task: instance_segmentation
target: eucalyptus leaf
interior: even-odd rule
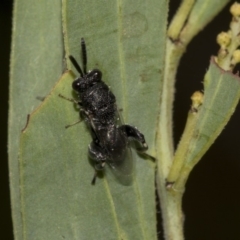
[[[112,2],[98,1],[96,2],[82,1],[81,4],[76,2],[64,1],[63,6],[64,11],[63,24],[65,34],[64,39],[66,54],[71,54],[80,61],[80,38],[84,37],[87,45],[88,57],[89,60],[88,69],[99,68],[103,73],[103,80],[109,85],[116,96],[119,109],[122,109],[122,113],[125,123],[137,126],[141,132],[143,132],[149,145],[149,153],[155,155],[154,143],[156,134],[157,118],[161,93],[162,79],[164,66],[164,62],[167,15],[167,1],[154,1],[150,4],[145,1],[132,1]],[[155,217],[155,202],[154,169],[148,171],[149,167],[148,161],[144,161],[136,155],[136,185],[139,190],[139,197],[138,204],[141,210],[144,220],[144,227],[148,237],[155,231],[156,222]],[[72,67],[68,60],[68,68]]]
[[[210,67],[204,79],[204,97],[203,103],[198,113],[194,117],[194,125],[190,131],[189,129],[190,134],[186,143],[186,151],[179,147],[176,153],[176,161],[177,159],[177,153],[183,151],[185,152],[184,161],[180,171],[177,171],[177,175],[172,176],[168,181],[173,182],[178,181],[175,185],[177,187],[183,187],[190,171],[206,152],[213,143],[224,128],[234,111],[239,101],[240,95],[240,80],[238,76],[232,74],[231,72],[225,71],[219,67],[217,65],[212,57]],[[178,163],[174,161],[173,168],[175,168]],[[179,145],[181,147],[181,141]],[[184,137],[185,132],[183,134]]]
[[[186,164],[195,164],[196,159],[201,155],[206,152],[209,147],[215,140],[224,128],[227,123],[234,112],[237,105],[239,101],[240,95],[240,78],[236,75],[232,74],[231,72],[225,71],[217,66],[213,59],[212,60],[209,69],[204,79],[204,101],[198,116],[198,120],[196,124],[195,131],[195,137],[192,143],[189,145],[192,150],[190,155],[187,158]]]
[[[54,84],[62,74],[62,67],[63,51],[61,21],[61,0],[54,0],[48,1],[46,0],[33,2],[28,0],[16,0],[14,3],[14,15],[12,31],[11,63],[10,78],[9,122],[8,143],[11,199],[12,215],[14,230],[14,236],[16,240],[22,240],[22,223],[20,207],[20,202],[19,169],[18,162],[19,140],[20,133],[26,122],[27,114],[31,113],[41,102],[36,97],[45,97]]]

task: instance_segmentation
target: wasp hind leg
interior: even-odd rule
[[[93,186],[95,184],[98,173],[104,169],[106,163],[107,155],[104,150],[104,149],[99,146],[94,140],[89,146],[89,150],[88,148],[89,154],[89,156],[92,160],[93,158],[94,164],[95,172],[92,180],[91,183]]]
[[[148,150],[148,146],[145,140],[145,138],[144,136],[137,128],[130,125],[123,125],[121,126],[120,127],[121,131],[123,131],[126,135],[128,138],[132,138],[133,139],[141,144],[141,147],[136,149],[140,154],[144,155],[149,158],[155,161],[155,158],[147,153],[145,152]]]

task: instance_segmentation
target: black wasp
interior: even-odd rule
[[[79,72],[80,76],[73,81],[72,86],[77,93],[79,98],[77,101],[73,100],[80,108],[80,118],[85,120],[90,130],[92,138],[92,141],[89,145],[89,156],[94,161],[95,173],[91,183],[94,184],[99,171],[103,170],[106,163],[110,166],[118,177],[121,178],[125,175],[124,183],[128,184],[132,169],[131,153],[129,145],[130,137],[141,144],[141,151],[143,152],[148,149],[144,136],[138,129],[132,126],[121,124],[116,103],[116,98],[109,88],[102,80],[102,74],[100,70],[94,69],[87,72],[87,54],[85,40],[82,37],[81,43],[83,66],[83,71],[73,56],[69,56],[69,58],[76,69]]]

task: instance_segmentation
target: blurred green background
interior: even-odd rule
[[[193,171],[190,176],[186,189],[183,202],[183,208],[186,216],[185,223],[185,232],[186,240],[231,240],[240,239],[240,129],[240,106],[237,110],[221,135]],[[175,106],[174,107],[174,132],[175,142],[178,142],[184,127],[187,114],[191,103],[190,98],[191,94],[197,90],[202,90],[202,84],[203,76],[209,64],[210,56],[217,53],[218,47],[215,40],[218,33],[222,31],[227,31],[231,18],[229,11],[229,7],[235,1],[231,1],[225,8],[190,44],[181,62],[177,76]],[[7,131],[8,97],[9,63],[11,35],[12,0],[0,0],[0,25],[1,32],[0,55],[1,59],[0,70],[0,77],[1,81],[0,94],[1,121],[0,128],[0,144],[2,156],[0,166],[0,224],[1,234],[0,239],[7,240],[13,240],[11,216],[10,213],[10,200],[8,178],[7,149]],[[170,8],[169,18],[171,19],[175,11],[181,0],[175,1],[172,0]],[[158,216],[160,220],[160,214]]]

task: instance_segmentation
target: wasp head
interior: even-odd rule
[[[74,80],[72,84],[72,88],[77,92],[81,93],[86,91],[86,90],[90,88],[97,83],[101,82],[102,75],[101,71],[97,69],[94,69],[89,72],[81,77],[78,78]]]

